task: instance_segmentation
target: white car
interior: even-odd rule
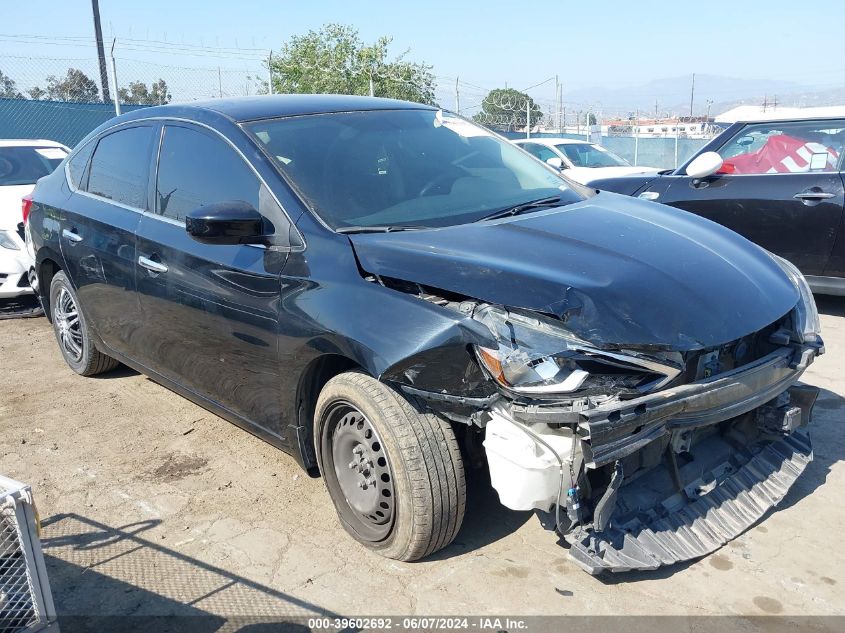
[[[0,299],[6,299],[32,293],[29,275],[34,265],[32,257],[25,244],[23,224],[22,205],[23,198],[31,193],[38,179],[52,172],[69,152],[67,147],[54,141],[21,139],[23,140],[0,140]]]
[[[627,161],[598,144],[585,141],[565,138],[531,138],[514,140],[513,142],[541,160],[560,170],[569,178],[583,184],[594,179],[620,176],[632,174],[653,173],[660,170],[656,168],[630,165]]]

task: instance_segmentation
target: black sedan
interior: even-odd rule
[[[414,561],[450,544],[460,528],[466,507],[464,454],[486,456],[493,485],[508,508],[538,511],[544,523],[571,541],[570,554],[589,572],[650,568],[707,554],[737,535],[779,502],[813,456],[805,429],[817,392],[796,382],[823,347],[815,304],[804,279],[792,265],[721,226],[656,204],[572,185],[540,160],[467,120],[429,106],[371,98],[303,95],[224,100],[141,109],[109,121],[85,138],[56,172],[38,181],[26,227],[36,253],[40,293],[65,361],[78,374],[92,376],[124,363],[292,454],[303,467],[321,472],[342,525],[357,541],[390,558]]]
[[[815,292],[845,296],[845,200],[842,175],[845,145],[845,119],[816,119],[734,123],[677,170],[658,173],[592,180],[589,185],[596,188],[659,202],[686,210],[722,224],[796,265],[806,277]]]

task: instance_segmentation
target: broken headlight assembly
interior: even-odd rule
[[[818,310],[810,287],[803,275],[791,262],[770,252],[768,253],[789,278],[799,293],[800,299],[793,312],[794,318],[794,327],[801,343],[813,343],[820,342],[820,322]]]
[[[502,387],[517,394],[531,396],[553,396],[558,394],[587,395],[619,394],[628,393],[634,395],[664,386],[680,373],[682,365],[681,354],[668,353],[666,358],[647,357],[633,352],[600,350],[567,331],[562,325],[539,315],[487,305],[475,310],[474,318],[489,328],[498,344],[496,349],[480,346],[475,347],[479,361],[489,375]]]

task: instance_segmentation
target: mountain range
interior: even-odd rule
[[[845,104],[845,81],[841,87],[816,87],[783,80],[755,79],[743,79],[725,76],[705,74],[696,74],[693,108],[693,115],[704,115],[708,110],[708,99],[710,115],[715,115],[738,105],[770,103],[785,106],[820,106]],[[685,115],[689,115],[692,75],[653,80],[639,85],[621,88],[591,87],[564,92],[563,99],[568,108],[600,110],[606,114],[626,115],[639,110],[641,116]]]

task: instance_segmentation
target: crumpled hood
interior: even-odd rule
[[[769,325],[790,311],[798,300],[798,292],[780,268],[762,249],[720,225],[679,210],[616,194],[602,193],[580,203],[498,221],[427,230],[390,233],[348,235],[363,269],[369,273],[419,283],[492,303],[554,314],[565,321],[567,329],[598,346],[654,346],[682,351],[728,343]]]

